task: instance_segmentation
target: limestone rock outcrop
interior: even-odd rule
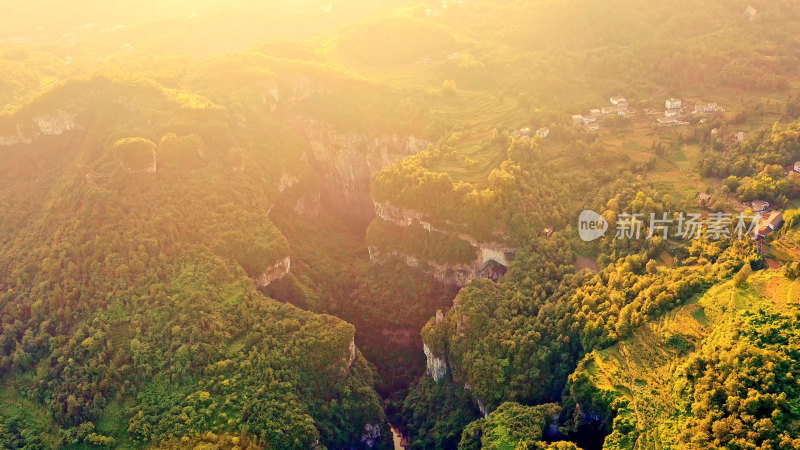
[[[427,360],[426,368],[428,375],[432,377],[436,381],[444,379],[448,371],[448,366],[446,360],[435,355],[427,344],[423,344],[423,350]]]
[[[287,256],[278,262],[273,266],[254,279],[255,282],[258,287],[265,287],[287,275],[290,271],[291,267],[291,260],[289,256]]]
[[[320,177],[320,187],[321,201],[327,206],[348,216],[367,222],[374,216],[374,208],[370,193],[372,179],[380,170],[397,161],[426,149],[428,145],[427,141],[410,136],[364,133],[352,131],[341,131],[326,123],[308,119],[296,120],[297,126],[309,143],[308,161]]]
[[[440,264],[430,261],[423,261],[412,255],[407,255],[387,249],[379,249],[373,246],[369,247],[370,259],[374,262],[380,263],[390,256],[401,256],[409,266],[427,265],[431,274],[439,281],[443,283],[464,286],[475,278],[488,278],[496,281],[504,275],[518,249],[509,246],[497,241],[483,242],[466,233],[451,230],[459,225],[452,223],[446,223],[447,228],[435,225],[420,212],[396,206],[386,202],[373,202],[374,210],[378,220],[384,220],[398,226],[405,227],[419,225],[429,232],[434,232],[456,237],[474,247],[478,250],[476,259],[468,264]]]

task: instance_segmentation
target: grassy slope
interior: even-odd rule
[[[38,429],[43,431],[40,437],[42,445],[52,448],[57,447],[60,442],[60,438],[58,426],[53,420],[48,410],[44,407],[35,403],[21,394],[18,386],[27,382],[32,378],[32,374],[27,374],[24,380],[18,380],[17,377],[5,377],[0,388],[0,402],[3,406],[4,412],[9,417],[17,418],[24,423],[33,423]]]
[[[785,234],[770,244],[766,252],[767,256],[776,260],[784,262],[796,261],[800,259],[800,228],[795,227],[793,229],[785,231]]]
[[[674,384],[676,370],[714,331],[716,339],[731,334],[730,324],[741,311],[756,309],[759,305],[771,304],[781,311],[794,309],[790,302],[800,297],[800,281],[791,282],[774,270],[755,273],[746,286],[737,289],[732,281],[715,286],[703,295],[640,328],[632,337],[612,347],[588,355],[586,368],[595,386],[601,390],[612,391],[630,402],[628,408],[621,411],[620,416],[635,420],[638,433],[638,448],[673,448],[679,445],[677,438],[686,426],[687,417],[684,412],[688,406],[686,399],[680,397]],[[606,447],[613,448],[613,435],[606,442]]]

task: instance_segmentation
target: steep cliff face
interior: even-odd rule
[[[313,192],[296,200],[293,210],[297,214],[309,218],[313,218],[318,217],[320,213],[321,203],[320,192]]]
[[[67,131],[74,129],[76,125],[75,120],[75,115],[76,114],[61,110],[53,114],[35,117],[34,122],[41,134],[46,135],[59,135]]]
[[[448,371],[448,366],[446,360],[443,358],[435,356],[431,349],[427,344],[423,344],[423,350],[427,360],[426,370],[429,376],[430,376],[436,381],[443,380]]]
[[[408,266],[413,267],[422,266],[435,279],[442,284],[447,285],[464,286],[477,276],[476,268],[472,265],[460,264],[440,264],[435,262],[422,260],[412,255],[403,254],[396,251],[383,251],[374,246],[369,246],[368,251],[370,259],[373,263],[382,264],[392,257],[398,257],[403,259]]]
[[[19,144],[28,144],[34,141],[31,138],[26,136],[23,132],[23,128],[21,124],[18,124],[14,133],[8,133],[4,135],[0,135],[0,147],[4,147]]]
[[[432,275],[442,283],[451,283],[463,287],[475,278],[489,278],[496,281],[501,277],[512,260],[518,249],[496,241],[482,242],[466,233],[451,230],[459,226],[453,223],[445,223],[447,228],[434,225],[420,212],[396,206],[386,202],[374,202],[374,210],[378,220],[383,220],[402,227],[407,227],[419,225],[429,232],[453,236],[467,243],[478,250],[476,259],[468,264],[440,264],[430,261],[424,261],[413,255],[404,255],[390,249],[379,249],[373,246],[369,248],[370,257],[372,261],[380,263],[389,256],[398,256],[403,257],[408,265],[415,266],[422,264],[427,265]]]
[[[280,107],[292,109],[299,103],[313,96],[323,94],[329,91],[324,80],[318,77],[306,75],[293,76],[281,79],[271,90],[271,94]]]
[[[464,390],[470,393],[471,397],[474,398],[479,410],[480,414],[485,418],[489,415],[486,409],[484,403],[480,399],[476,398],[472,392],[472,387],[469,382],[464,382]]]
[[[349,131],[345,132],[337,130],[327,123],[306,119],[296,121],[297,126],[309,143],[309,162],[319,175],[321,180],[320,191],[322,203],[332,209],[352,218],[365,222],[373,216],[374,208],[370,195],[371,181],[375,174],[383,168],[403,158],[421,151],[428,147],[428,142],[411,136],[360,133]]]
[[[291,267],[291,260],[289,256],[286,256],[285,258],[279,261],[273,266],[254,279],[255,284],[259,287],[265,287],[287,275],[290,271]]]
[[[76,113],[62,110],[58,110],[50,114],[36,116],[29,122],[18,123],[14,126],[15,132],[0,135],[0,147],[21,144],[28,144],[33,143],[35,139],[41,136],[52,136],[59,135],[72,130],[78,127],[76,120]]]
[[[434,353],[427,343],[423,343],[423,351],[426,357],[426,373],[435,381],[439,381],[445,378],[449,369],[447,361],[444,357],[440,357],[434,354]],[[441,310],[438,310],[435,317],[436,323],[439,324],[444,320],[444,316]]]
[[[356,352],[357,350],[355,343],[354,337],[353,337],[348,348],[348,352],[347,367],[350,368],[354,362],[356,358],[357,354]]]

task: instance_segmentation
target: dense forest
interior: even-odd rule
[[[12,1],[0,16],[0,442],[2,448],[338,448],[476,449],[793,448],[800,445],[796,380],[800,281],[800,126],[798,5],[790,0],[645,3],[636,0],[367,2],[362,0],[108,3],[80,0],[69,10],[48,0],[46,9]],[[753,215],[754,200],[769,202],[763,219],[782,213],[773,230],[755,229],[761,238],[713,235],[711,212]],[[621,94],[630,110],[597,119],[599,129],[573,124],[574,115],[599,108]],[[659,222],[684,219],[683,212],[702,216],[698,239],[660,231]],[[685,98],[680,125],[662,128],[654,118],[669,97]],[[596,240],[583,240],[578,216],[587,209],[608,223],[608,231]],[[626,213],[641,217],[641,240],[620,232]],[[713,100],[713,112],[689,110]]]

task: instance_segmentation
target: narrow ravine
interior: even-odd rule
[[[385,412],[392,427],[394,448],[402,448],[404,438],[399,416],[408,389],[415,380],[425,375],[426,362],[420,332],[425,322],[439,310],[448,310],[460,287],[443,284],[430,274],[402,263],[372,261],[365,242],[366,226],[374,216],[367,217],[359,213],[355,218],[350,212],[362,209],[349,209],[340,203],[328,203],[331,193],[309,197],[321,199],[314,208],[298,209],[297,205],[309,195],[302,196],[300,201],[293,197],[291,189],[302,189],[301,184],[286,190],[287,200],[275,204],[269,217],[290,243],[291,270],[259,289],[267,296],[314,312],[334,315],[356,326],[356,347],[375,368],[378,376],[376,389],[383,399]],[[360,196],[350,196],[353,201],[364,201]],[[405,311],[398,312],[392,302]]]
[[[356,327],[356,346],[375,368],[379,377],[376,388],[384,402],[384,408],[392,428],[394,448],[403,448],[402,424],[397,421],[409,386],[418,378],[425,375],[426,362],[420,332],[426,320],[434,316],[437,309],[448,309],[459,289],[455,286],[441,285],[428,274],[419,271],[413,278],[391,279],[394,270],[377,266],[370,261],[363,240],[364,230],[335,215],[324,207],[316,223],[308,223],[306,232],[290,227],[298,219],[283,215],[279,207],[271,216],[280,230],[288,237],[293,250],[292,258],[292,273],[262,288],[262,292],[271,297],[315,312],[331,314],[350,322]],[[418,308],[416,316],[383,314],[378,313],[385,298],[381,296],[365,299],[366,292],[378,291],[385,286],[393,286],[385,295],[406,297],[410,303],[418,299],[398,286],[405,285],[415,286],[428,286],[429,297],[422,300]],[[325,237],[332,247],[323,255],[310,251],[302,241],[312,233]],[[321,280],[315,287],[322,292],[322,302],[314,303],[303,295],[303,281],[305,277]],[[374,306],[369,309],[361,305],[363,300],[371,300]],[[325,273],[339,274],[334,281]]]

